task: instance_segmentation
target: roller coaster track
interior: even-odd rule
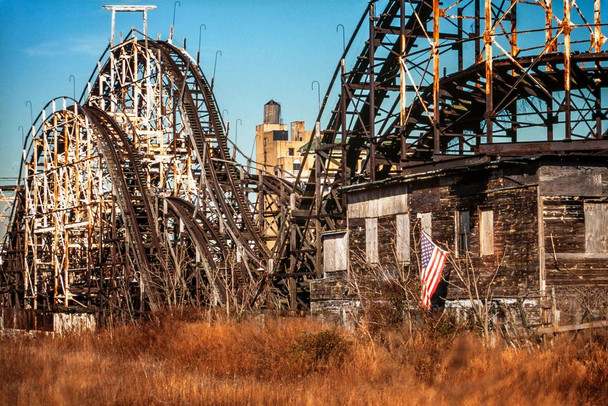
[[[269,174],[250,174],[231,158],[223,123],[210,86],[190,56],[172,44],[148,39],[138,40],[133,37],[106,51],[93,75],[83,105],[56,110],[39,116],[36,134],[32,134],[25,170],[23,198],[16,209],[4,254],[2,287],[6,304],[53,309],[59,306],[70,307],[121,308],[127,312],[148,308],[153,311],[182,297],[192,303],[224,304],[231,288],[247,302],[245,285],[258,286],[271,254],[254,214],[263,216],[262,203],[269,204],[271,196],[291,193],[292,185]],[[262,194],[260,208],[255,208],[246,196],[243,188]],[[208,289],[193,288],[194,281],[207,285]]]
[[[157,279],[167,268],[156,228],[157,221],[154,217],[149,194],[144,182],[145,176],[144,169],[137,154],[133,151],[129,140],[115,121],[106,113],[94,107],[81,107],[80,109],[99,130],[99,145],[106,162],[108,171],[111,177],[118,203],[123,213],[131,247],[133,247],[140,274],[145,286],[152,310],[157,310],[160,303],[160,299],[157,289],[159,283]]]
[[[275,290],[282,304],[287,294],[292,306],[306,301],[306,279],[321,275],[321,233],[345,228],[345,186],[380,181],[440,161],[494,151],[526,141],[606,140],[606,98],[601,95],[608,87],[607,56],[597,0],[592,24],[578,7],[554,12],[550,1],[499,0],[373,0],[367,6],[337,66],[317,120],[324,123],[320,134],[313,133],[306,158],[316,161],[307,181],[293,184],[263,171],[251,174],[231,156],[225,127],[211,87],[197,63],[182,48],[131,33],[123,43],[108,48],[98,63],[79,103],[57,109],[54,102],[44,109],[30,136],[10,229],[4,244],[0,296],[4,304],[45,309],[116,309],[125,314],[175,304],[229,304],[237,295],[244,304]],[[518,15],[522,9],[545,18],[545,26],[522,29]],[[540,45],[528,44],[540,38]],[[589,41],[580,38],[591,33]]]
[[[205,256],[204,266],[207,279],[212,286],[213,292],[216,299],[216,304],[220,304],[225,303],[226,298],[217,279],[218,266],[225,263],[229,253],[224,237],[216,230],[214,225],[210,223],[206,217],[197,212],[195,207],[190,203],[176,197],[167,197],[166,200],[171,211],[183,221],[188,232],[193,239],[198,248]]]
[[[226,163],[232,160],[229,152],[223,127],[213,95],[208,84],[204,78],[197,70],[192,68],[190,59],[183,54],[179,49],[169,43],[152,41],[148,43],[152,48],[156,46],[166,54],[165,59],[176,76],[181,74],[179,85],[183,92],[180,96],[192,130],[190,135],[199,155],[200,159],[206,163],[206,173],[211,177],[211,185],[215,194],[216,202],[221,206],[223,213],[230,213],[226,218],[232,231],[234,238],[239,238],[246,233],[255,243],[257,249],[262,256],[262,260],[267,261],[269,254],[268,250],[251,218],[251,208],[238,184],[239,180],[239,175],[234,166],[229,164],[220,165],[219,170],[212,164],[212,160],[209,155],[212,148],[220,152],[221,159]],[[220,184],[220,178],[224,179],[237,204],[237,208],[229,205],[224,196],[225,191]],[[202,128],[200,116],[204,114],[208,115],[208,128]],[[204,100],[207,111],[202,113],[196,106],[199,100]],[[241,215],[245,225],[245,230],[241,229],[234,220]],[[242,245],[249,251],[249,243],[241,238]]]
[[[180,49],[168,43],[148,39],[137,42],[142,49],[148,48],[150,53],[159,52],[162,68],[169,73],[175,82],[179,106],[187,120],[190,131],[188,136],[197,153],[198,161],[205,171],[200,175],[208,178],[206,184],[211,192],[210,197],[218,211],[219,221],[225,222],[232,239],[239,242],[252,261],[255,268],[263,267],[270,254],[258,230],[251,217],[251,208],[239,186],[240,176],[234,164],[229,164],[232,160],[229,152],[223,125],[216,104],[214,96],[207,81],[197,68],[191,58],[183,53]],[[107,74],[111,67],[110,58],[100,71]],[[100,92],[99,78],[95,83],[91,96]],[[134,42],[126,42],[121,48],[134,48]],[[110,100],[112,96],[101,91],[104,100]],[[255,252],[251,250],[249,241],[253,241],[256,248]],[[116,58],[121,57],[115,49]],[[231,204],[229,199],[233,199],[235,204]]]

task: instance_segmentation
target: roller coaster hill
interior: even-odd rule
[[[447,0],[370,1],[363,13],[337,65],[317,118],[320,130],[314,131],[304,158],[316,160],[309,178],[288,182],[268,171],[241,164],[231,153],[225,125],[210,84],[197,61],[184,48],[132,31],[123,42],[106,48],[79,100],[54,99],[41,111],[28,135],[10,225],[2,248],[1,306],[55,312],[93,312],[126,319],[172,306],[225,306],[235,309],[255,307],[307,308],[309,301],[308,281],[321,277],[321,233],[346,228],[344,187],[398,177],[419,166],[471,156],[516,151],[523,154],[565,143],[591,154],[607,150],[606,88],[608,83],[605,23],[600,20],[600,0],[589,1],[582,7],[572,0]]]

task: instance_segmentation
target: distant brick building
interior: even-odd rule
[[[297,121],[291,122],[289,132],[286,124],[282,124],[280,118],[280,104],[271,99],[264,107],[264,122],[256,126],[256,156],[257,168],[267,172],[274,173],[288,180],[294,180],[303,164],[304,166],[300,179],[304,180],[308,178],[309,170],[314,164],[314,159],[309,159],[303,163],[304,148],[310,139],[311,131],[305,130],[305,121]]]

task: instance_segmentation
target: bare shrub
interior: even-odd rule
[[[306,333],[295,338],[294,342],[290,345],[288,351],[289,355],[303,372],[314,371],[325,368],[329,365],[341,365],[347,355],[350,348],[350,343],[335,329],[328,329],[315,333]]]

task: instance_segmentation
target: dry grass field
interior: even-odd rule
[[[508,347],[499,342],[490,349],[474,334],[443,328],[426,328],[412,334],[397,328],[350,331],[329,327],[310,318],[258,317],[247,320],[233,321],[167,317],[160,321],[102,330],[77,337],[49,338],[5,338],[0,340],[0,405],[85,405],[89,404],[150,405],[175,405],[194,404],[217,405],[247,404],[258,405],[424,405],[429,404],[504,405],[549,404],[553,405],[592,404],[608,404],[608,333],[604,331],[562,336],[522,348]]]

